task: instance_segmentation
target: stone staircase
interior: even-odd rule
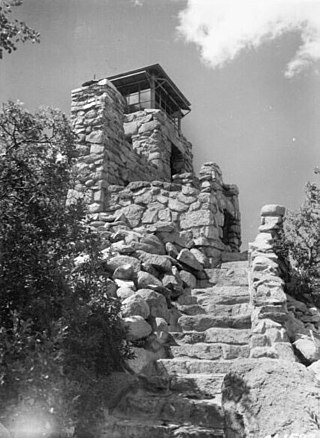
[[[157,373],[151,377],[146,378],[144,383],[124,396],[113,412],[103,437],[114,438],[221,438],[225,437],[225,427],[224,416],[221,404],[221,387],[225,374],[229,371],[231,362],[243,358],[249,358],[249,344],[251,321],[251,312],[249,295],[247,261],[224,262],[220,268],[206,269],[208,280],[200,282],[200,288],[194,289],[187,295],[180,296],[176,305],[182,314],[179,320],[181,331],[171,332],[172,340],[168,358],[158,360],[156,366]]]

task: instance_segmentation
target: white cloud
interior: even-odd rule
[[[320,59],[320,0],[187,0],[186,8],[179,15],[180,23],[177,29],[187,42],[195,43],[199,46],[202,58],[213,68],[222,67],[237,57],[242,51],[259,47],[263,42],[274,39],[288,32],[297,31],[301,34],[301,44],[293,58],[286,67],[285,76],[290,78],[304,70]]]
[[[133,5],[136,6],[141,6],[139,7],[143,6],[144,0],[130,0]]]

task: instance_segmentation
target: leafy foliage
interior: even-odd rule
[[[288,213],[285,219],[283,240],[282,242],[284,250],[289,254],[291,269],[291,285],[290,292],[300,297],[305,293],[314,300],[319,301],[320,269],[320,189],[315,183],[308,183],[306,187],[306,197],[304,203],[298,211]]]
[[[67,203],[67,192],[74,187],[73,165],[76,152],[73,133],[65,116],[55,109],[42,110],[34,115],[24,110],[21,105],[8,102],[0,115],[0,303],[0,419],[10,418],[16,421],[21,412],[33,410],[44,412],[45,418],[58,418],[61,424],[75,424],[81,416],[81,423],[94,419],[102,405],[104,388],[103,379],[113,370],[120,369],[129,352],[124,340],[125,334],[119,319],[120,304],[118,300],[107,296],[107,278],[99,249],[99,237],[86,226],[84,202],[80,199]],[[87,253],[86,262],[76,265],[77,257]]]
[[[16,50],[18,43],[28,41],[39,42],[39,33],[29,27],[23,22],[16,19],[10,20],[10,15],[12,12],[12,7],[18,6],[22,4],[22,0],[0,0],[0,60],[3,56],[3,51],[10,53]]]

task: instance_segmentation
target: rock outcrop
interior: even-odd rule
[[[306,437],[315,438],[320,436],[319,423],[320,418],[319,411],[320,387],[315,384],[314,377],[303,365],[289,361],[261,359],[232,363],[229,373],[224,380],[222,395],[222,403],[226,417],[226,436],[239,438],[294,437]]]

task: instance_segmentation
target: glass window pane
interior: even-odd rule
[[[145,90],[144,90],[140,92],[140,102],[149,102],[151,99],[151,90],[149,89]]]
[[[130,105],[133,104],[137,104],[139,101],[139,94],[137,93],[133,93],[127,96],[127,101]]]

